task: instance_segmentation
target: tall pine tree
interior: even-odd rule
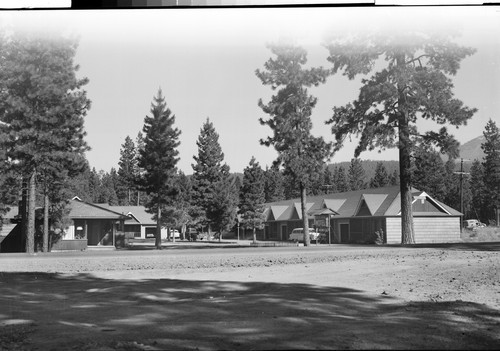
[[[424,146],[422,146],[415,149],[412,165],[412,172],[413,186],[418,189],[427,193],[439,200],[443,201],[446,191],[446,173],[444,165],[439,153]]]
[[[338,192],[346,192],[350,190],[350,187],[347,175],[345,170],[343,166],[339,166],[334,169],[334,179]]]
[[[151,197],[146,206],[148,212],[154,213],[157,223],[155,238],[155,245],[157,249],[161,249],[162,209],[173,203],[173,199],[176,194],[176,188],[174,183],[177,170],[177,164],[179,160],[177,147],[180,145],[179,138],[181,131],[174,127],[175,117],[167,106],[160,88],[151,106],[151,116],[146,116],[144,120],[143,132],[145,137],[144,140],[144,148],[140,150],[139,165],[144,171],[141,181],[142,188]]]
[[[244,228],[252,230],[253,236],[253,241],[256,242],[256,229],[264,229],[264,213],[265,209],[264,205],[265,199],[264,176],[264,172],[253,156],[248,166],[244,169],[243,182],[240,193],[239,210],[242,219],[241,221]]]
[[[485,201],[488,204],[485,209],[485,215],[489,222],[498,225],[500,206],[500,132],[498,127],[494,121],[490,119],[487,124],[483,133],[485,140],[481,145],[485,155],[483,163],[484,175],[484,183],[487,190],[485,194]]]
[[[311,134],[312,124],[311,118],[312,110],[316,106],[317,99],[310,95],[307,88],[318,85],[325,82],[328,71],[322,68],[303,69],[307,61],[307,53],[303,48],[292,45],[271,45],[270,49],[277,58],[270,58],[264,65],[265,71],[256,70],[256,74],[264,85],[269,85],[272,90],[278,90],[276,95],[272,96],[270,102],[265,104],[259,99],[259,105],[270,118],[266,120],[261,118],[259,123],[270,126],[274,135],[260,142],[264,145],[274,147],[278,153],[278,163],[283,164],[285,172],[290,175],[298,186],[301,200],[301,210],[304,232],[304,245],[310,245],[308,217],[306,210],[307,189],[311,186],[311,175],[321,172],[326,158],[330,157],[331,144],[325,142],[322,137],[316,137]]]
[[[277,167],[272,166],[270,169],[268,166],[264,172],[265,181],[264,179],[265,187],[265,203],[279,201],[285,199],[284,188],[283,181],[284,183],[283,175]]]
[[[49,190],[59,186],[70,172],[78,172],[83,165],[81,156],[88,148],[84,140],[85,135],[83,118],[90,107],[90,101],[82,88],[89,80],[76,78],[78,67],[73,61],[78,44],[76,40],[53,33],[43,33],[14,32],[7,35],[1,32],[2,50],[0,57],[0,119],[8,125],[8,137],[3,141],[13,168],[24,177],[29,185],[28,215],[26,220],[23,210],[23,226],[26,230],[26,251],[30,253],[34,252],[35,210],[35,198],[37,181],[42,185],[45,208],[45,223],[43,237],[43,250],[48,251],[48,226]]]
[[[194,205],[198,208],[200,224],[208,226],[209,236],[212,229],[216,231],[221,235],[221,231],[227,229],[232,220],[235,221],[235,189],[233,188],[228,165],[224,163],[224,154],[219,143],[219,135],[216,131],[212,122],[207,118],[201,129],[197,142],[198,150],[198,155],[193,157],[196,162],[192,167],[194,171],[192,179],[193,194],[192,199]],[[234,214],[234,218],[229,218]]]
[[[121,205],[133,205],[136,194],[136,181],[138,177],[137,152],[134,142],[128,135],[121,147],[118,174],[118,200]]]
[[[472,165],[470,172],[470,179],[469,184],[472,197],[471,198],[471,204],[472,208],[471,212],[473,213],[474,217],[483,222],[485,222],[487,217],[486,202],[487,195],[487,191],[484,180],[484,169],[482,164],[479,160],[475,160]]]
[[[379,188],[384,187],[388,185],[390,180],[388,175],[387,170],[383,163],[384,162],[378,162],[375,170],[375,174],[373,178],[370,181],[370,188]]]
[[[351,161],[348,172],[349,186],[351,191],[365,189],[366,187],[365,177],[365,173],[362,165],[362,161],[358,158],[352,158]]]
[[[336,137],[335,150],[341,149],[346,136],[353,134],[361,137],[355,152],[355,157],[366,150],[393,148],[397,147],[399,151],[401,206],[402,244],[411,244],[415,242],[414,236],[412,206],[412,188],[410,155],[416,143],[435,144],[443,151],[456,156],[458,149],[458,142],[447,132],[447,127],[443,126],[438,132],[432,131],[424,133],[417,128],[419,119],[430,120],[442,125],[462,126],[472,117],[476,110],[464,106],[462,102],[453,96],[451,76],[457,73],[461,60],[474,53],[474,49],[459,46],[452,41],[452,35],[443,31],[438,33],[431,33],[420,28],[420,23],[407,21],[408,27],[401,27],[385,32],[370,31],[338,35],[334,34],[326,43],[329,54],[328,60],[333,64],[332,73],[342,72],[350,79],[378,70],[371,77],[363,79],[359,97],[352,103],[339,107],[335,107],[333,116],[327,123],[332,124],[332,132]]]

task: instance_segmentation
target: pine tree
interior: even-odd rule
[[[346,192],[350,190],[350,186],[348,180],[348,176],[347,178],[346,172],[343,166],[339,166],[338,168],[335,168],[334,172],[334,176],[335,182],[338,192]]]
[[[471,198],[472,212],[478,220],[485,222],[487,217],[486,202],[486,198],[487,190],[484,181],[484,169],[482,163],[478,160],[474,160],[470,172],[470,179],[469,183],[472,197]]]
[[[443,200],[446,192],[446,174],[443,162],[439,154],[433,150],[426,147],[418,147],[414,154],[414,161],[412,167],[412,178],[414,187],[429,194],[439,200]]]
[[[135,184],[135,188],[137,189],[136,200],[137,201],[136,205],[138,206],[146,204],[149,200],[147,195],[140,191],[140,184],[142,177],[144,173],[144,169],[139,165],[137,160],[137,170]],[[144,137],[141,131],[139,131],[135,141],[136,149],[136,159],[139,160],[141,150],[144,150],[145,146],[144,141]]]
[[[370,188],[379,188],[384,187],[388,185],[390,181],[389,176],[383,162],[378,162],[376,168],[374,177],[370,180]]]
[[[327,143],[320,137],[314,137],[311,133],[312,124],[310,116],[318,100],[308,93],[307,87],[316,86],[325,82],[328,72],[322,68],[303,69],[307,61],[307,52],[302,48],[291,45],[276,45],[269,47],[276,58],[269,59],[264,65],[265,71],[256,70],[256,74],[264,85],[270,85],[272,90],[278,89],[277,94],[272,96],[270,102],[266,105],[259,99],[259,105],[266,114],[271,115],[268,120],[260,119],[260,123],[269,126],[273,132],[273,136],[261,141],[263,145],[274,147],[278,153],[278,163],[283,164],[285,172],[293,177],[299,188],[301,201],[301,210],[304,232],[304,245],[309,246],[308,216],[306,212],[306,202],[307,190],[311,185],[311,176],[319,173],[323,167],[325,159],[330,156],[331,145]]]
[[[243,182],[240,193],[239,206],[239,212],[241,215],[243,228],[252,230],[254,244],[256,241],[256,229],[264,229],[264,223],[265,219],[264,214],[265,209],[264,204],[265,200],[264,177],[264,172],[253,156],[248,166],[244,169]]]
[[[230,216],[234,213],[233,221],[236,218],[235,209],[231,207],[236,205],[234,197],[235,193],[230,177],[228,165],[224,163],[224,154],[219,143],[219,136],[214,127],[213,123],[207,118],[201,129],[197,142],[198,150],[198,156],[193,157],[196,162],[192,167],[194,171],[192,179],[193,191],[193,203],[199,210],[199,216],[200,224],[204,225],[208,225],[209,235],[212,229],[219,232],[219,239],[222,234],[220,231],[226,229],[228,223],[230,223]],[[226,203],[219,203],[223,201]]]
[[[366,187],[365,177],[365,173],[359,158],[352,158],[348,173],[349,184],[350,190],[355,191],[353,190],[358,190],[365,189]]]
[[[177,227],[181,229],[181,237],[184,241],[186,238],[186,231],[188,226],[194,221],[192,207],[191,203],[192,189],[192,185],[190,179],[181,171],[178,172],[175,183],[176,184],[177,192],[175,199],[175,203],[171,209],[172,216],[171,217],[173,227]],[[175,235],[173,238],[175,239]]]
[[[220,181],[215,184],[214,191],[213,200],[206,212],[207,217],[210,221],[210,226],[217,234],[219,241],[221,241],[223,232],[231,230],[236,223],[238,200],[238,194],[236,190],[234,182],[228,172],[224,171],[223,172],[221,181]]]
[[[157,223],[155,238],[155,245],[157,249],[161,249],[162,210],[167,206],[173,204],[173,199],[176,194],[176,188],[174,183],[177,171],[177,164],[179,160],[177,147],[181,144],[178,140],[181,131],[174,127],[175,117],[167,106],[162,93],[160,88],[151,105],[151,116],[146,116],[144,120],[143,132],[145,136],[144,143],[144,148],[140,149],[139,166],[143,168],[144,172],[141,181],[142,188],[150,197],[150,201],[146,204],[146,208],[150,213],[154,213]]]
[[[417,143],[433,144],[454,157],[458,152],[458,143],[448,132],[446,127],[442,127],[439,132],[431,131],[424,133],[417,128],[419,119],[431,120],[441,125],[448,124],[458,127],[465,124],[477,110],[463,106],[461,101],[453,97],[451,75],[455,75],[460,66],[461,60],[474,53],[474,49],[462,47],[452,42],[452,36],[444,32],[430,34],[420,30],[419,24],[408,21],[405,28],[379,33],[375,31],[334,35],[325,43],[329,53],[328,59],[333,65],[332,73],[342,72],[351,80],[360,74],[366,75],[375,69],[379,70],[369,78],[363,79],[358,99],[344,106],[334,108],[334,115],[327,123],[332,124],[332,132],[336,137],[335,150],[340,149],[347,135],[353,134],[361,137],[355,152],[355,157],[365,150],[399,148],[402,237],[402,244],[414,244],[412,205],[413,197],[411,192],[412,186],[410,157],[412,150]],[[388,64],[383,65],[382,59]]]
[[[334,178],[335,174],[331,171],[329,167],[327,166],[324,171],[323,177],[324,189],[324,194],[330,194],[338,192],[337,185]]]
[[[390,176],[389,180],[389,184],[394,186],[399,184],[399,178],[400,178],[398,173],[397,170],[394,170],[392,174]]]
[[[264,172],[265,181],[265,203],[280,201],[285,199],[283,181],[284,181],[282,173],[275,167],[267,168]]]
[[[484,183],[487,190],[485,194],[485,200],[487,204],[485,211],[485,216],[489,222],[498,225],[497,221],[499,220],[496,211],[500,211],[500,133],[499,129],[494,121],[490,119],[487,124],[483,133],[485,140],[481,145],[485,155],[483,163],[484,175]]]
[[[107,204],[114,206],[118,205],[119,201],[117,193],[118,185],[119,182],[117,173],[115,169],[111,168],[109,174],[101,170],[98,175],[99,177],[99,189],[97,201],[98,203]]]
[[[121,205],[130,205],[134,204],[133,198],[135,197],[136,189],[136,181],[138,177],[137,152],[134,142],[128,135],[121,147],[118,174],[118,187],[117,192],[118,200]]]
[[[91,105],[82,87],[88,82],[87,78],[77,79],[75,73],[79,68],[73,61],[77,47],[77,41],[52,33],[42,33],[14,32],[6,36],[1,32],[3,44],[0,60],[0,117],[8,126],[8,135],[3,146],[12,162],[11,167],[28,179],[29,189],[28,224],[23,226],[26,230],[26,252],[34,253],[35,199],[37,182],[42,185],[45,207],[45,221],[43,237],[43,250],[48,252],[48,222],[49,190],[53,190],[61,184],[70,172],[77,172],[82,168],[81,156],[88,148],[84,140],[85,133],[83,119]]]

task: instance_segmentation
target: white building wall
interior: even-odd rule
[[[414,217],[415,243],[435,243],[458,242],[460,241],[460,217]],[[387,244],[401,244],[401,217],[386,218],[386,226]]]
[[[154,227],[153,225],[149,226],[149,225],[147,226],[141,226],[141,239],[146,239],[146,227],[150,228]],[[162,240],[167,239],[167,233],[168,233],[166,228],[161,228],[161,238]]]

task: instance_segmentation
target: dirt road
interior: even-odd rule
[[[65,253],[32,256],[20,255],[0,255],[0,349],[12,350],[57,349],[87,350],[240,349],[430,349],[499,349],[500,342],[500,243],[490,244],[463,244],[413,248],[334,246],[279,248],[244,248]]]

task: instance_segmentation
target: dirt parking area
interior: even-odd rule
[[[492,243],[469,243],[437,246],[397,247],[322,245],[309,247],[255,248],[172,248],[164,250],[60,253],[34,255],[9,254],[0,256],[0,350],[185,350],[338,349],[500,349],[500,243]]]

